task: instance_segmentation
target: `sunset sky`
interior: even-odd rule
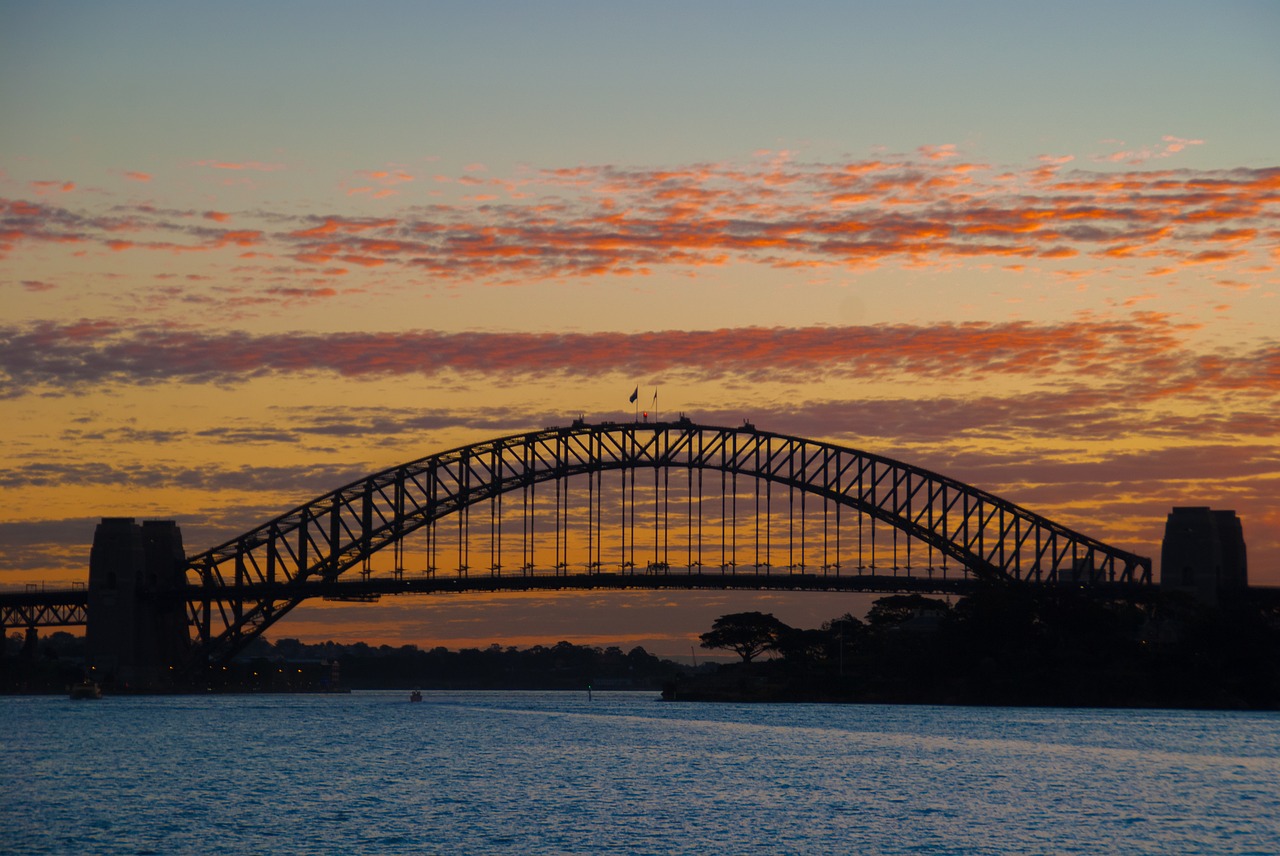
[[[891,3],[41,3],[0,0],[0,586],[84,580],[94,523],[103,516],[176,519],[193,554],[364,474],[462,444],[572,420],[630,419],[633,387],[703,424],[741,424],[838,442],[943,472],[1158,562],[1165,516],[1175,504],[1235,509],[1243,521],[1252,582],[1280,586],[1280,3],[1269,2]],[[671,593],[398,599],[366,607],[303,606],[268,635],[459,646],[569,641],[683,653],[720,613],[755,608],[807,627],[857,607],[851,597]]]

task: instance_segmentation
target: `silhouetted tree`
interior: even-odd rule
[[[730,649],[742,657],[744,665],[749,663],[762,652],[776,649],[781,636],[791,628],[770,614],[755,612],[745,612],[725,615],[716,619],[711,630],[700,635],[701,647],[709,649]]]
[[[867,623],[874,629],[883,629],[898,625],[922,613],[931,612],[942,616],[951,611],[947,602],[917,594],[906,595],[891,595],[877,599],[867,614]]]
[[[779,635],[775,648],[790,665],[807,666],[826,658],[831,640],[828,631],[820,629],[808,629],[788,628]]]
[[[862,646],[867,634],[867,629],[865,623],[846,612],[844,615],[824,623],[822,629],[827,637],[826,659],[842,670],[846,658],[850,657]]]

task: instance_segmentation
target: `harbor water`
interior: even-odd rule
[[[50,697],[0,697],[0,853],[371,853],[520,854],[823,853],[925,854],[1280,853],[1280,714],[1200,711],[661,703],[655,693],[576,693],[425,693],[422,703],[410,703],[407,693],[113,697],[81,701]]]

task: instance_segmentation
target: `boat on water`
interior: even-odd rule
[[[87,699],[98,699],[102,698],[102,692],[100,686],[96,683],[90,681],[86,681],[72,686],[70,690],[70,698],[74,700]]]
[[[421,702],[423,697],[421,692],[416,689],[411,692],[410,697],[410,702]]]

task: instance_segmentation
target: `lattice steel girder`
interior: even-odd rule
[[[37,594],[10,598],[6,597],[0,604],[0,627],[6,628],[25,627],[29,628],[42,627],[77,626],[87,624],[87,597],[81,589],[64,596],[56,592],[41,592]]]
[[[369,476],[302,505],[240,537],[187,560],[200,585],[190,599],[190,611],[201,643],[228,651],[228,641],[249,639],[310,594],[301,593],[317,580],[335,582],[342,573],[419,528],[474,505],[541,482],[606,471],[664,467],[714,470],[751,477],[801,490],[801,502],[809,492],[866,514],[934,547],[978,575],[1017,580],[1041,579],[1150,584],[1150,560],[1107,546],[981,490],[920,468],[854,449],[755,429],[701,426],[682,420],[668,423],[583,423],[504,437],[418,459]],[[298,594],[263,600],[253,593],[257,585],[278,583],[296,587]]]

